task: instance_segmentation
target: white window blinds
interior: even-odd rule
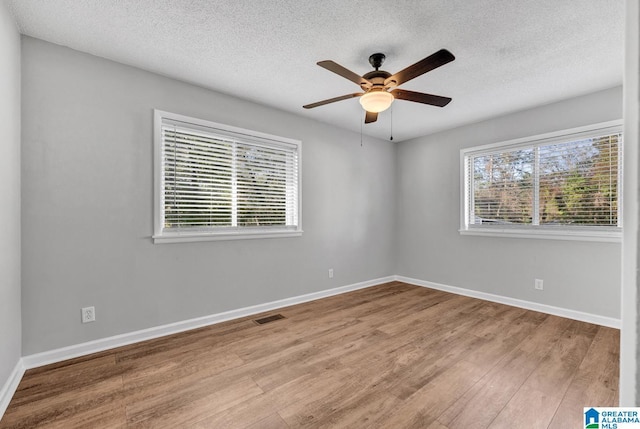
[[[160,154],[158,167],[161,173],[159,196],[159,223],[156,227],[156,236],[176,234],[224,234],[229,235],[299,231],[299,142],[265,136],[230,128],[195,120],[188,122],[169,117],[166,113],[160,116],[158,147]]]
[[[464,222],[467,229],[478,228],[545,228],[568,229],[587,228],[614,229],[621,226],[620,208],[621,188],[621,159],[622,137],[620,126],[585,131],[551,138],[535,139],[529,141],[464,150],[465,204],[466,210]]]

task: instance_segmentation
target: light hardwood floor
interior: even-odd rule
[[[617,406],[618,398],[619,331],[586,323],[395,282],[232,321],[27,371],[1,423],[0,428],[299,428],[419,428],[423,429],[542,428],[580,428],[584,406]],[[287,318],[258,326],[253,319],[277,313]]]

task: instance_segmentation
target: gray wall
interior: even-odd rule
[[[4,2],[0,2],[0,115],[2,126],[2,136],[0,143],[0,225],[0,390],[5,383],[21,357],[21,309],[20,264],[21,255],[20,240],[20,64],[20,36]]]
[[[596,93],[466,126],[399,144],[397,158],[398,222],[397,273],[402,276],[454,286],[616,318],[620,317],[620,276],[621,244],[609,243],[468,236],[458,234],[460,223],[460,149],[622,118],[622,88],[618,87]],[[545,290],[541,292],[533,289],[534,278],[543,279]]]
[[[23,126],[22,131],[23,315],[23,355],[28,355],[81,342],[387,276],[394,274],[393,245],[393,199],[395,170],[394,145],[366,137],[361,148],[360,135],[339,130],[323,124],[25,36],[22,43]],[[302,139],[302,212],[304,235],[293,238],[166,244],[152,245],[152,112],[155,108],[290,138]],[[81,325],[80,307],[95,305],[98,322]],[[335,277],[330,280],[326,271],[334,267]]]

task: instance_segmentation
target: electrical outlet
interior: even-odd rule
[[[332,268],[328,270],[328,276],[329,278],[333,278],[334,274],[334,272],[333,268]]]
[[[93,322],[96,320],[95,309],[96,308],[92,306],[90,307],[86,307],[81,309],[82,321],[82,323],[86,323]]]
[[[544,289],[543,284],[543,280],[541,279],[535,279],[534,282],[534,288],[537,290],[542,290]]]

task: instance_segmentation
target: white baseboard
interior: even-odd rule
[[[586,322],[619,329],[621,325],[621,320],[582,312],[488,293],[395,275],[371,280],[335,288],[220,313],[118,335],[26,356],[21,359],[22,371],[29,369],[123,346],[151,339],[182,332],[280,308],[315,300],[356,290],[392,281],[399,281],[415,285],[527,309]]]
[[[186,331],[268,311],[344,293],[384,283],[394,281],[394,275],[335,288],[247,307],[216,314],[173,323],[132,332],[39,353],[26,356],[22,358],[24,368],[29,369],[123,346],[143,341]]]
[[[20,382],[24,374],[26,368],[24,367],[23,360],[19,359],[14,369],[5,383],[0,390],[0,420],[1,420],[12,398],[15,393]]]
[[[599,325],[613,328],[620,329],[622,320],[559,307],[552,306],[513,298],[457,287],[396,275],[394,280],[406,283],[433,289],[435,289],[480,299],[535,311]]]

